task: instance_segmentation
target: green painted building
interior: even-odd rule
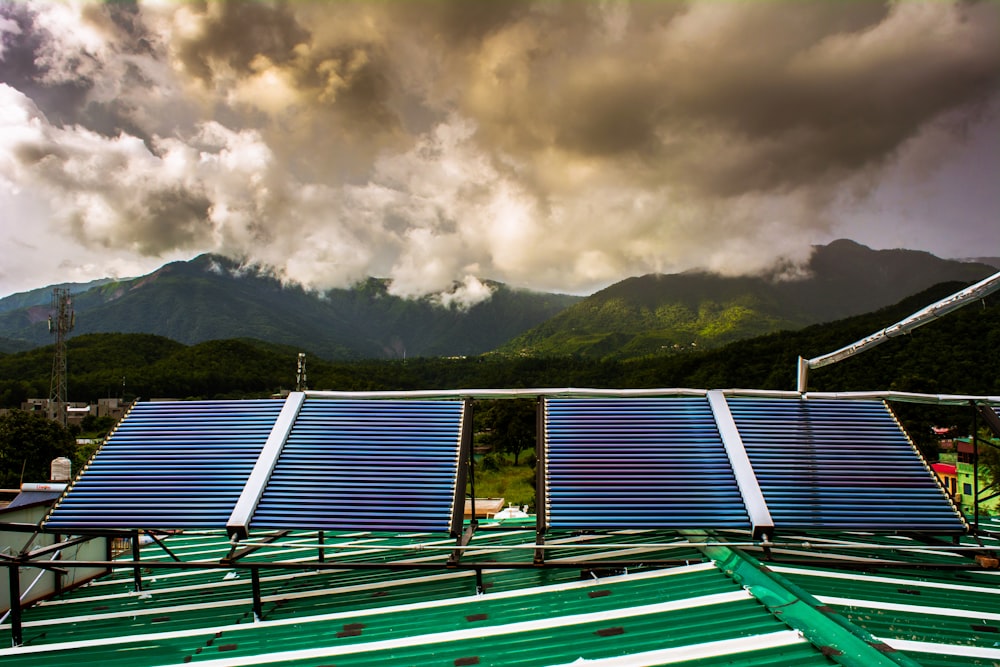
[[[1000,495],[990,496],[998,492],[996,486],[991,487],[992,482],[989,469],[980,462],[977,479],[974,463],[974,448],[971,438],[954,438],[954,452],[941,454],[941,462],[955,465],[955,476],[953,497],[966,515],[973,515],[975,492],[977,482],[980,500],[979,505],[979,514],[1000,515]],[[1000,446],[1000,440],[994,439],[990,441]],[[981,450],[988,445],[980,444]]]

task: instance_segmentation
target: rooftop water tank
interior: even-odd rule
[[[55,459],[51,462],[50,473],[50,480],[56,482],[68,482],[71,478],[71,460],[65,457],[60,457]]]

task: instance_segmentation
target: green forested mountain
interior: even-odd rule
[[[876,312],[795,331],[780,332],[733,343],[719,349],[629,360],[596,360],[581,356],[537,357],[480,356],[461,359],[423,358],[337,362],[308,357],[309,386],[319,390],[391,390],[526,387],[661,387],[795,389],[797,356],[811,357],[838,349],[885,327],[963,287],[961,283],[944,284]],[[297,348],[246,340],[219,340],[187,346],[165,338],[142,334],[89,334],[68,341],[69,399],[92,400],[107,396],[197,398],[259,396],[294,387]],[[889,389],[938,393],[1000,394],[1000,295],[995,295],[978,304],[968,306],[845,362],[813,371],[809,389],[821,391],[874,390]],[[0,357],[0,407],[14,407],[29,396],[48,396],[52,346]]]
[[[68,289],[71,294],[77,294],[113,281],[109,278],[82,283],[63,283],[11,295],[0,300],[0,313],[40,306],[47,307],[51,304],[53,287]]]
[[[155,334],[188,344],[217,339],[248,338],[296,346],[324,358],[341,359],[474,355],[493,349],[513,336],[545,320],[580,298],[518,290],[491,282],[492,298],[466,309],[436,305],[430,299],[410,300],[390,295],[385,281],[370,279],[351,289],[339,289],[320,294],[282,283],[273,276],[240,267],[228,259],[205,255],[188,262],[174,262],[143,278],[105,282],[73,295],[76,323],[73,335],[102,332]],[[37,298],[30,307],[20,294],[0,301],[17,300],[23,307],[0,309],[0,339],[9,339],[4,351],[17,351],[28,346],[46,345],[51,339],[47,326],[50,304]]]
[[[574,387],[617,388],[729,388],[794,390],[797,356],[814,357],[859,340],[960,289],[963,283],[943,284],[880,311],[825,324],[743,340],[717,349],[628,360],[597,360],[581,356],[539,357],[483,356],[457,359],[427,358],[333,362],[311,357],[308,364],[310,388],[348,391],[483,388],[551,388]],[[163,337],[146,334],[86,334],[68,341],[69,396],[72,401],[91,401],[108,396],[132,398],[237,398],[266,396],[294,385],[298,348],[250,340],[228,339],[185,345]],[[999,293],[874,348],[855,358],[811,372],[811,391],[893,390],[948,394],[1000,395],[1000,297]],[[47,397],[53,346],[0,356],[0,408],[15,407],[29,397]],[[936,442],[930,426],[955,426],[961,434],[973,432],[972,409],[896,402],[892,407],[917,445],[933,458]],[[26,458],[20,449],[10,470],[42,470],[53,454],[47,449]],[[476,414],[494,415],[497,404],[477,401]],[[21,416],[35,417],[16,412],[9,416],[30,426]],[[47,425],[36,418],[33,433]]]
[[[701,273],[645,276],[627,279],[592,295],[502,346],[501,353],[531,355],[577,354],[595,358],[624,359],[689,350],[719,347],[731,342],[781,330],[794,329],[877,310],[943,281],[972,282],[991,275],[996,270],[984,264],[943,260],[927,253],[905,250],[874,250],[844,239],[816,249],[810,263],[808,277],[792,280],[772,276],[731,278]]]
[[[467,309],[443,307],[429,299],[409,300],[392,296],[385,280],[369,279],[352,288],[313,293],[220,257],[205,255],[188,262],[174,262],[143,278],[71,286],[77,318],[73,337],[90,333],[150,333],[188,344],[218,339],[247,338],[296,347],[320,358],[345,360],[477,355],[492,350],[511,356],[551,356],[580,355],[593,359],[626,359],[685,354],[776,331],[789,330],[878,309],[944,280],[977,281],[994,271],[984,264],[944,260],[924,252],[900,250],[875,251],[850,241],[838,241],[815,249],[806,279],[790,280],[776,277],[730,278],[706,274],[650,275],[624,280],[587,298],[530,292],[490,282],[492,297]],[[0,299],[0,353],[19,352],[52,342],[46,323],[50,312],[51,287]]]

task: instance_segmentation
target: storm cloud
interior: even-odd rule
[[[758,273],[807,260],[812,242],[836,230],[842,205],[871,198],[888,178],[918,181],[936,168],[934,157],[968,141],[969,132],[997,121],[1000,104],[1000,4],[992,2],[657,2],[501,2],[277,2],[1,3],[0,19],[0,188],[45,202],[53,228],[93,251],[126,252],[152,258],[211,250],[270,267],[286,279],[319,289],[350,284],[369,275],[392,278],[394,293],[411,296],[452,291],[442,302],[469,302],[489,296],[481,277],[547,289],[584,291],[639,273],[700,268],[731,274]]]

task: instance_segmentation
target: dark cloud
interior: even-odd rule
[[[1000,105],[1000,3],[779,1],[741,2],[564,2],[415,0],[411,2],[255,2],[0,4],[17,29],[4,32],[4,81],[24,97],[0,90],[19,109],[38,108],[0,127],[0,178],[46,193],[61,220],[86,243],[153,253],[197,244],[275,265],[282,275],[316,285],[343,284],[372,274],[394,277],[400,294],[415,295],[461,282],[478,295],[472,275],[555,288],[576,288],[639,272],[711,267],[732,273],[763,271],[777,259],[799,262],[830,223],[832,202],[873,192],[901,161],[900,174],[933,169],[941,148],[960,146],[964,135],[995,121]]]
[[[467,98],[466,110],[483,123],[490,138],[513,151],[545,151],[551,146],[592,158],[607,158],[639,152],[651,158],[652,178],[661,173],[715,195],[786,189],[832,180],[888,159],[926,124],[950,110],[977,105],[997,94],[1000,75],[999,5],[931,7],[869,3],[762,3],[694,5],[687,13],[672,13],[656,32],[632,16],[618,41],[601,41],[599,18],[590,14],[586,39],[577,30],[564,30],[565,11],[588,15],[588,6],[563,7],[561,13],[508,29],[503,58],[495,58],[488,41],[477,55],[481,63],[494,60],[478,74],[481,86],[495,89],[498,102],[493,107],[489,96]],[[723,150],[718,160],[699,157],[716,140]]]
[[[215,2],[211,3],[193,3],[188,9],[199,12],[200,28],[191,38],[176,40],[178,58],[190,74],[206,83],[211,83],[217,76],[228,75],[230,70],[238,75],[249,73],[253,62],[260,55],[275,63],[283,64],[293,59],[295,46],[308,41],[308,33],[297,21],[287,3],[270,4],[265,2]]]
[[[151,135],[132,119],[136,106],[127,99],[114,96],[95,96],[96,80],[105,73],[95,54],[71,47],[59,58],[53,58],[59,38],[37,21],[38,15],[26,4],[0,4],[0,16],[14,21],[18,27],[18,33],[4,35],[4,58],[0,73],[0,80],[30,97],[50,122],[61,125],[79,124],[110,137],[123,132],[149,139]],[[119,55],[139,54],[151,56],[148,31],[143,27],[135,4],[122,2],[108,5],[85,5],[80,18],[107,35]],[[132,91],[152,88],[153,84],[134,63],[122,59],[122,71],[117,86]],[[73,77],[66,77],[65,71],[73,72]]]
[[[139,202],[119,201],[117,213],[122,216],[122,224],[116,225],[114,237],[95,234],[92,228],[94,223],[85,212],[75,211],[67,216],[66,223],[71,232],[82,242],[107,248],[126,247],[144,256],[160,257],[165,252],[181,248],[197,249],[209,240],[211,229],[207,221],[212,203],[206,196],[175,188],[147,191]]]
[[[421,32],[427,35],[430,40],[440,40],[447,44],[476,45],[485,37],[499,29],[529,15],[536,4],[528,0],[497,1],[441,2],[437,0],[418,0],[402,4],[398,9],[400,19],[404,24],[422,26]]]
[[[50,144],[45,144],[38,142],[23,142],[12,147],[10,152],[22,166],[32,167],[49,158],[60,161],[66,157],[66,153],[57,146]]]
[[[56,122],[73,122],[76,112],[85,104],[87,95],[92,86],[91,82],[84,80],[67,81],[54,84],[43,82],[47,70],[38,64],[37,57],[47,45],[50,36],[35,28],[34,21],[36,15],[28,5],[19,3],[1,3],[0,8],[0,17],[14,22],[19,30],[15,33],[3,33],[0,37],[3,42],[3,59],[0,65],[0,83],[5,83],[23,92],[34,100],[37,106]]]

